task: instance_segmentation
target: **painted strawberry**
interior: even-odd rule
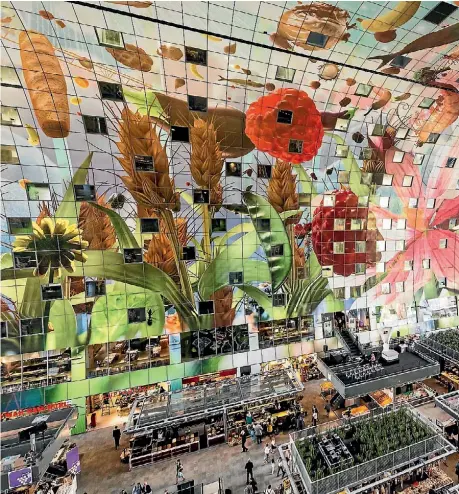
[[[299,163],[310,160],[316,155],[322,143],[324,132],[320,114],[311,98],[303,91],[291,88],[277,90],[260,98],[250,105],[246,113],[246,133],[258,150],[266,152],[272,156],[291,163]],[[284,111],[283,116],[282,123],[278,121],[279,111]],[[291,122],[288,124],[288,115],[291,111]]]
[[[350,190],[343,189],[334,191],[331,195],[334,205],[324,206],[324,198],[319,206],[314,212],[312,226],[312,244],[319,263],[323,266],[333,266],[334,274],[348,276],[356,272],[356,263],[372,266],[381,259],[381,254],[376,251],[376,241],[382,238],[377,229],[374,216],[367,207],[360,207],[358,203],[358,197]]]

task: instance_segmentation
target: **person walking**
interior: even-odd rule
[[[282,475],[282,479],[285,475],[285,470],[283,466],[282,458],[279,456],[277,464],[278,468],[277,472],[277,476],[279,476],[280,472]]]
[[[143,489],[143,493],[146,494],[152,493],[152,491],[151,486],[147,483],[146,479],[144,482]]]
[[[263,429],[260,423],[256,423],[254,427],[255,435],[257,444],[262,444],[262,441]]]
[[[251,481],[252,479],[253,481],[253,468],[254,466],[250,459],[251,458],[249,458],[245,466],[246,474],[246,483],[249,484],[249,476]]]
[[[247,452],[248,450],[249,449],[245,446],[247,438],[247,432],[243,427],[240,434],[241,436],[242,452]]]
[[[276,440],[274,434],[271,439],[271,452],[274,453],[276,448]]]
[[[328,417],[330,417],[331,411],[331,407],[332,409],[330,402],[327,401],[324,407],[327,413]]]
[[[247,425],[251,425],[253,421],[253,419],[252,415],[250,411],[247,411],[246,416],[246,423]]]
[[[269,456],[271,449],[270,451],[270,446],[267,442],[264,451],[264,464],[267,464],[269,460]]]
[[[317,426],[318,418],[318,414],[316,409],[314,412],[313,410],[312,417],[312,424],[315,428]]]
[[[132,491],[132,494],[142,494],[142,487],[140,483],[139,482],[135,484]]]
[[[252,484],[248,483],[250,484],[247,484],[244,490],[244,494],[254,494],[254,490],[253,489]]]
[[[274,475],[275,465],[275,461],[273,457],[271,460],[271,475]]]
[[[119,448],[121,433],[120,428],[119,430],[118,426],[115,426],[112,434],[113,436],[115,445],[115,449],[117,449]]]
[[[267,490],[266,488],[265,494],[275,494],[275,491],[273,490],[271,485],[268,485]]]
[[[176,464],[176,484],[184,480],[183,470],[183,466],[180,459],[177,459]]]

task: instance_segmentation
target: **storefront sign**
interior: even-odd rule
[[[9,488],[12,489],[32,484],[32,471],[31,467],[28,467],[17,470],[8,473]]]

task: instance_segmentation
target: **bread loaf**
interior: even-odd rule
[[[70,128],[70,119],[66,81],[59,60],[55,54],[53,46],[45,35],[34,31],[22,31],[19,36],[20,53],[25,80],[33,108],[40,127],[47,136],[53,138],[63,138],[68,136]]]

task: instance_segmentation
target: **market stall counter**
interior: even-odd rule
[[[142,398],[134,402],[124,432],[130,436],[130,449],[122,454],[122,460],[129,460],[130,469],[184,453],[191,452],[225,442],[231,445],[238,444],[242,428],[246,427],[250,430],[255,422],[259,422],[266,431],[270,430],[270,425],[277,430],[287,429],[292,421],[290,416],[295,413],[296,397],[303,387],[293,372],[283,369],[261,374],[245,376],[207,384],[199,385],[174,392]]]

